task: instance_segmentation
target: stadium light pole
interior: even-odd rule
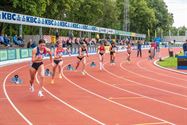
[[[123,26],[123,30],[128,32],[129,30],[130,32],[130,26],[129,13],[129,0],[124,0],[124,13]]]
[[[41,39],[43,35],[42,31],[42,27],[39,28],[39,33],[40,39]]]
[[[19,27],[19,35],[22,37],[23,28],[22,23]]]

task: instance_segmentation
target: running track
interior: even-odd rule
[[[63,79],[56,78],[55,84],[50,84],[50,78],[46,77],[44,86],[45,93],[45,97],[41,98],[37,97],[37,92],[38,88],[37,81],[35,81],[35,92],[31,94],[28,88],[29,84],[29,62],[2,67],[0,69],[0,81],[1,85],[0,94],[0,125],[27,125],[25,124],[49,125],[122,125],[187,125],[187,80],[185,75],[180,74],[161,69],[153,65],[153,61],[147,60],[147,50],[142,53],[144,54],[142,58],[136,58],[136,52],[134,51],[132,55],[132,61],[130,64],[126,62],[126,52],[120,53],[117,54],[117,62],[115,66],[111,66],[109,63],[109,56],[105,55],[105,67],[104,71],[99,71],[98,68],[98,56],[90,56],[88,60],[86,71],[87,72],[86,76],[82,76],[80,72],[71,72],[66,70],[66,67],[64,67]],[[13,75],[18,74],[25,81],[20,85],[15,85],[9,82]],[[65,66],[70,63],[75,64],[76,57],[70,57],[64,59],[64,66]],[[93,68],[88,65],[94,60],[96,62],[97,67]],[[161,56],[166,56],[168,51],[164,48],[161,52]],[[46,67],[51,68],[50,66],[46,60]],[[175,49],[175,51],[179,51],[179,49]]]

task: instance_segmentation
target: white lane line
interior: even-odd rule
[[[42,88],[51,96],[55,99],[67,106],[72,109],[84,116],[92,120],[101,125],[105,125],[106,124],[94,118],[83,112],[69,104],[56,96],[49,91],[44,87]],[[36,80],[39,85],[39,81],[37,75],[38,77],[38,71],[36,75]],[[63,68],[64,70],[64,67]]]
[[[148,114],[132,108],[124,105],[120,103],[116,102],[106,98],[105,97],[90,91],[90,90],[84,88],[78,85],[74,82],[69,79],[62,73],[62,75],[68,82],[81,89],[82,90],[83,90],[93,95],[97,96],[97,97],[110,102],[117,105],[122,107],[133,111],[138,113],[152,118],[157,120],[165,122],[171,125],[175,125],[175,124],[170,122],[154,116]],[[87,72],[86,73],[89,75]],[[101,80],[96,80],[99,81]]]
[[[109,85],[114,87],[123,91],[125,91],[129,93],[135,94],[136,95],[141,96],[148,99],[153,100],[157,102],[171,106],[177,108],[184,110],[187,110],[187,108],[185,107],[183,107],[173,104],[160,100],[146,96],[141,94],[130,91],[127,90],[119,87],[114,86],[110,84]],[[145,86],[145,85],[138,82],[133,81],[125,78],[123,77],[121,77],[117,75],[110,72],[104,68],[104,70],[115,77],[122,79],[125,79],[123,80],[128,81],[136,84],[139,85]],[[109,83],[104,82],[107,84]]]
[[[157,90],[168,93],[183,97],[187,98],[187,95],[180,94],[178,93],[163,89],[151,86],[139,83],[139,85],[140,85],[151,88]],[[120,68],[123,70],[136,75],[144,78],[157,81],[161,82],[161,80],[154,79],[149,77],[147,77],[143,75],[130,71],[122,66],[123,63],[120,63]],[[119,76],[123,78],[125,77]]]
[[[157,62],[160,60],[156,60],[155,62],[154,60],[154,65],[161,69],[167,70],[172,72],[181,74],[186,75],[187,75],[187,72],[184,72],[172,69],[163,67],[157,64]],[[164,59],[168,57],[169,56],[162,58]]]
[[[183,88],[187,88],[187,86],[178,85],[178,84],[171,83],[157,79],[151,78],[152,77],[147,77],[143,75],[138,74],[140,75],[139,76],[149,79],[157,81],[170,85]],[[141,66],[139,64],[140,61],[139,60],[136,64],[139,68],[145,70],[145,71],[149,71],[146,69],[146,70],[143,68],[141,68]],[[156,72],[154,72],[155,73],[156,75]],[[129,70],[129,72],[130,72],[130,71]],[[152,72],[153,72],[153,71],[152,70]],[[132,73],[133,73],[133,72],[132,71]],[[137,74],[137,73],[136,72],[136,74]],[[158,74],[159,73],[157,73],[157,74]]]
[[[186,79],[176,77],[172,75],[171,77],[169,74],[166,75],[162,73],[155,72],[151,70],[146,69],[140,65],[140,62],[143,62],[141,61],[139,62],[138,63],[139,68],[143,69],[143,70],[157,74],[161,76],[163,76],[176,79],[184,81],[187,81]],[[159,69],[161,68],[156,68]],[[161,70],[160,69],[160,71],[161,71]]]
[[[27,118],[26,119],[26,115],[25,117],[24,114],[19,111],[21,110],[18,109],[10,98],[7,92],[6,87],[6,82],[9,76],[13,73],[22,68],[28,66],[26,65],[23,66],[18,68],[9,73],[5,78],[3,82],[3,90],[6,97],[11,105],[16,111],[27,123],[27,124],[32,125],[31,121]]]

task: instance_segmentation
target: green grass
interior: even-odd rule
[[[158,64],[163,67],[170,68],[175,68],[177,65],[177,58],[173,57],[169,57],[163,60],[164,61],[159,61]]]
[[[177,58],[175,57],[169,57],[167,58],[162,61],[158,61],[158,64],[163,67],[170,68],[176,68],[177,66]],[[180,51],[179,56],[183,55],[182,51],[181,53]]]

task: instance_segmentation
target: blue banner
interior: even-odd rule
[[[26,15],[15,13],[3,11],[0,11],[0,22],[16,24],[24,25],[35,26],[51,28],[65,29],[72,30],[82,31],[91,32],[107,34],[109,34],[122,35],[127,36],[132,33],[130,32],[126,32],[113,29],[111,29],[99,27],[88,25],[75,23],[63,21],[50,19],[46,18],[37,17],[28,15]],[[147,36],[144,34],[135,34],[137,35],[132,37],[139,37],[144,38]]]

